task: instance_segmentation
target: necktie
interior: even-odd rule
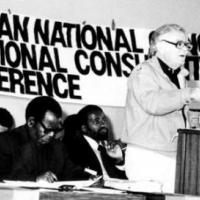
[[[106,169],[107,167],[106,168],[107,164],[104,162],[105,154],[106,156],[106,151],[105,146],[104,148],[101,144],[100,146],[99,144],[98,149],[100,155],[98,156],[100,156],[99,160],[102,170],[103,176],[105,177],[109,177]]]

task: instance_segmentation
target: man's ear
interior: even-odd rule
[[[81,125],[81,130],[83,133],[87,133],[87,129],[86,125]]]
[[[31,116],[30,116],[27,121],[27,124],[29,128],[31,128],[35,126],[36,122],[35,123],[35,118]]]

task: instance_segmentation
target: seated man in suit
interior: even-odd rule
[[[115,144],[108,141],[109,133],[109,128],[108,121],[102,109],[95,105],[89,105],[81,109],[77,115],[73,115],[70,119],[70,123],[68,123],[69,118],[65,120],[65,131],[64,142],[68,141],[67,145],[69,152],[69,154],[74,163],[81,165],[83,168],[87,168],[94,171],[99,175],[103,175],[105,177],[115,178],[126,179],[125,171],[117,168],[117,164],[123,163],[124,159],[122,151],[119,144]],[[73,128],[72,133],[69,127]],[[71,127],[72,123],[76,127]]]
[[[42,180],[49,182],[53,182],[57,180],[71,180],[88,179],[88,176],[80,166],[74,165],[71,161],[63,144],[59,139],[55,139],[58,133],[63,130],[62,121],[62,111],[61,107],[57,101],[50,97],[46,96],[40,96],[32,100],[28,105],[26,109],[26,124],[13,130],[9,135],[12,137],[7,142],[10,144],[11,141],[14,145],[14,149],[11,149],[10,156],[12,159],[12,167],[11,172],[7,178],[15,180],[38,181]],[[13,154],[14,151],[19,153]],[[1,153],[0,155],[0,163],[1,161]]]

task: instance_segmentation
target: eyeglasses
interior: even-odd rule
[[[190,42],[180,41],[182,40],[175,42],[177,43],[166,40],[162,39],[164,40],[160,40],[166,42],[173,45],[177,48],[179,49],[183,49],[183,47],[186,47],[189,52],[192,48],[193,46]]]
[[[63,128],[62,124],[60,128],[48,128],[41,122],[38,123],[43,127],[44,131],[45,136],[46,135],[50,133],[50,132],[54,132],[52,133],[56,134],[63,130]]]

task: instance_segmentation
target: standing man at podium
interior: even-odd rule
[[[182,110],[190,101],[195,100],[200,101],[200,89],[196,88],[182,88],[183,84],[179,80],[184,80],[184,76],[188,75],[187,71],[184,67],[185,59],[192,47],[187,35],[185,29],[178,25],[174,24],[166,24],[155,30],[152,36],[151,51],[155,52],[153,57],[135,67],[132,72],[128,80],[128,88],[125,112],[125,130],[122,136],[122,141],[128,144],[125,157],[125,166],[126,174],[129,180],[139,181],[144,181],[150,185],[153,183],[160,185],[161,191],[168,192],[174,192],[176,158],[177,144],[177,128],[185,128],[185,124]],[[152,188],[153,192],[156,189]]]

